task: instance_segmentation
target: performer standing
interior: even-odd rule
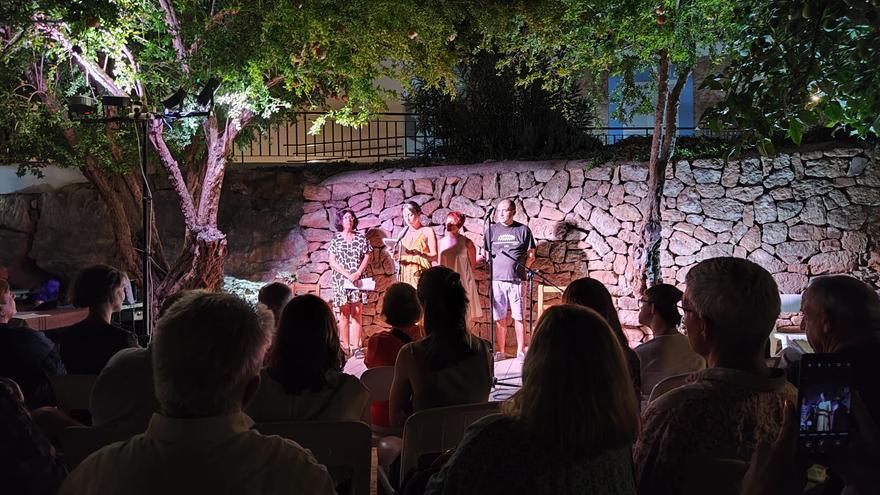
[[[462,235],[461,230],[464,223],[464,217],[462,213],[454,211],[448,214],[444,222],[446,234],[439,240],[439,264],[455,271],[460,274],[462,284],[468,297],[467,320],[470,327],[474,320],[483,316],[477,285],[473,271],[477,264],[476,248],[472,240]]]
[[[409,284],[417,288],[421,272],[431,267],[437,256],[437,240],[434,231],[429,227],[423,226],[420,221],[421,209],[415,202],[408,201],[403,204],[402,215],[404,223],[405,233],[400,242],[399,257],[400,269],[398,281]]]
[[[329,245],[329,265],[333,269],[332,284],[334,291],[333,304],[340,310],[339,331],[343,349],[346,353],[353,354],[361,349],[362,310],[367,298],[366,291],[345,287],[346,278],[352,284],[357,285],[370,261],[372,248],[364,235],[355,231],[358,224],[358,219],[353,211],[346,209],[337,212],[335,226],[338,232]]]
[[[524,357],[524,337],[522,283],[527,277],[524,267],[531,267],[535,260],[535,242],[529,227],[513,220],[517,208],[511,199],[503,199],[498,206],[498,223],[491,226],[491,239],[486,238],[486,248],[492,256],[493,293],[492,310],[496,328],[496,343],[495,361],[506,359],[505,351],[508,311],[513,319],[517,342],[516,355],[521,361]]]

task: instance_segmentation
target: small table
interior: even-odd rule
[[[88,314],[88,308],[62,308],[50,310],[25,312],[19,313],[14,317],[24,321],[28,327],[40,331],[45,331],[72,325],[84,319]]]

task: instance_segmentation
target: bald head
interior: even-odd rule
[[[853,277],[842,275],[819,277],[810,284],[803,296],[802,309],[803,317],[802,326],[811,344],[818,352],[834,352],[835,348],[846,347],[867,340],[880,331],[880,296],[868,285]]]
[[[516,208],[515,204],[512,200],[508,198],[500,201],[498,205],[498,219],[502,224],[506,225],[510,225],[513,223],[513,219],[516,212]]]

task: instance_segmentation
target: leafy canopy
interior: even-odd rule
[[[873,0],[841,0],[832,2],[821,0],[774,0],[769,2],[757,2],[740,31],[734,56],[727,71],[707,83],[711,88],[723,90],[726,98],[705,117],[713,127],[731,126],[742,129],[763,153],[773,154],[772,137],[783,134],[799,145],[806,128],[819,125],[847,130],[850,135],[862,138],[880,135],[880,9]]]

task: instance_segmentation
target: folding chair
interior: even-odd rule
[[[500,412],[500,402],[489,402],[428,409],[415,413],[407,419],[404,428],[403,445],[401,455],[401,465],[400,480],[404,480],[406,475],[412,470],[417,469],[420,456],[427,454],[440,453],[457,446],[464,434],[466,428],[478,419]]]
[[[319,463],[325,465],[336,483],[350,479],[350,495],[369,495],[371,480],[371,431],[364,422],[323,422],[299,421],[297,422],[267,422],[254,425],[254,429],[265,435],[274,435],[293,440],[303,447],[310,450]],[[338,479],[343,474],[352,473],[350,478]]]

